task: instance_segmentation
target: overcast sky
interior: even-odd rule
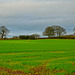
[[[55,25],[59,25],[63,27],[67,30],[68,33],[72,33],[73,31],[74,26],[75,28],[75,0],[0,0],[0,26],[6,26],[10,31],[10,32],[9,36],[13,36],[22,34],[25,35],[23,34],[27,35],[29,34],[36,33],[41,34],[45,29],[48,26]]]

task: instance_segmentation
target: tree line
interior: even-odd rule
[[[72,38],[75,38],[75,28],[73,29],[73,35],[66,35],[67,32],[66,32],[66,29],[58,25],[54,25],[54,26],[49,26],[45,28],[45,29],[42,34],[43,36],[48,36],[48,38],[65,38],[65,37],[71,37],[72,36]],[[40,35],[39,34],[32,34],[32,35],[19,35],[19,36],[13,36],[13,38],[12,39],[39,39],[40,38]],[[0,27],[0,35],[2,40],[3,39],[6,38],[6,36],[8,35],[9,32],[11,31],[7,29],[5,26],[2,26]],[[65,35],[64,35],[65,34]]]
[[[47,27],[43,33],[44,36],[53,37],[57,36],[58,37],[59,37],[67,33],[66,31],[67,30],[60,26],[50,26],[48,27]]]

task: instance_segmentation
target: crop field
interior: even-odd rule
[[[66,39],[68,40],[62,39],[42,39],[40,40],[0,40],[0,75],[75,75],[75,40],[71,40],[70,38],[70,40]]]

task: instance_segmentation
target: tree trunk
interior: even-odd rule
[[[1,37],[3,40],[3,33]]]

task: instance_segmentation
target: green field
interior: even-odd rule
[[[1,75],[1,74],[10,75],[8,71],[8,74],[7,74],[7,70],[6,72],[5,69],[12,71],[12,70],[25,72],[26,73],[29,75],[28,73],[32,73],[32,75],[39,75],[38,73],[39,71],[34,74],[33,72],[35,71],[32,69],[42,69],[40,68],[44,67],[44,69],[40,70],[40,75],[75,75],[75,40],[70,40],[66,39],[68,40],[62,39],[64,40],[60,39],[44,39],[42,40],[0,40],[0,74]],[[15,74],[18,75],[20,74]],[[15,75],[14,73],[13,75]],[[47,73],[44,73],[45,72]]]

